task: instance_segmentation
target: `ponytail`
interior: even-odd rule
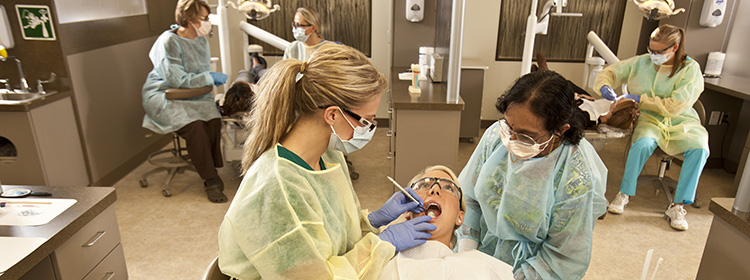
[[[679,38],[678,48],[675,53],[675,57],[673,67],[671,72],[669,78],[673,77],[675,73],[684,67],[686,62],[687,56],[684,45],[685,38],[684,33],[684,29],[678,27],[680,40]]]
[[[244,154],[242,160],[243,171],[247,171],[252,164],[256,160],[267,150],[273,147],[287,131],[295,121],[294,104],[296,89],[296,77],[303,63],[295,59],[286,59],[277,63],[263,75],[268,77],[261,80],[258,85],[257,92],[254,96],[254,102],[246,127],[250,130],[244,146]]]
[[[254,102],[247,125],[249,134],[244,146],[244,152],[242,161],[243,173],[247,171],[258,158],[282,139],[292,127],[298,118],[306,117],[319,111],[321,106],[338,106],[346,109],[358,107],[380,96],[387,87],[387,80],[363,54],[357,50],[347,46],[336,44],[324,44],[314,51],[307,62],[302,62],[295,59],[288,59],[278,62],[266,72],[255,91]]]

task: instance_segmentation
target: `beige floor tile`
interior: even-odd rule
[[[150,178],[150,187],[142,188],[138,185],[139,176],[152,168],[148,163],[144,163],[116,184],[118,198],[116,208],[130,279],[199,279],[207,265],[218,253],[217,232],[229,203],[215,204],[208,201],[203,190],[202,181],[196,173],[179,174],[173,183],[172,197],[166,198],[161,195],[165,174],[160,174]],[[659,257],[664,258],[656,279],[693,279],[696,274],[712,218],[707,206],[711,197],[733,197],[732,181],[734,176],[719,169],[706,169],[699,183],[699,197],[704,203],[704,207],[697,209],[687,207],[690,229],[685,232],[673,231],[662,217],[667,204],[663,194],[655,197],[652,186],[639,185],[638,194],[632,198],[623,215],[608,215],[597,223],[594,232],[592,260],[585,279],[635,279],[640,277],[647,250],[654,249],[653,267]],[[353,182],[363,207],[374,211],[391,196],[393,188],[385,178],[391,171],[391,162],[385,157],[388,150],[388,139],[385,135],[386,129],[380,128],[371,143],[361,150],[348,156],[360,177]],[[608,143],[599,153],[609,170],[606,198],[611,200],[618,191],[623,167],[622,151],[625,145],[625,140],[615,140]],[[225,194],[232,200],[241,179],[230,163],[218,171],[226,184]],[[459,148],[460,167],[466,163],[476,144],[462,141]],[[658,163],[651,159],[645,168],[645,173],[654,174]],[[679,174],[679,167],[675,165],[667,175],[676,178]]]

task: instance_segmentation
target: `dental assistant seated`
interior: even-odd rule
[[[291,59],[282,60],[268,70],[267,77],[260,81],[248,124],[251,129],[244,147],[243,165],[244,177],[219,230],[219,266],[223,274],[240,279],[377,279],[383,266],[397,252],[426,242],[435,226],[428,223],[429,217],[416,219],[390,226],[381,232],[377,228],[391,222],[406,211],[421,211],[420,203],[413,202],[400,192],[396,193],[379,209],[371,213],[361,209],[348,174],[343,152],[351,153],[365,146],[373,136],[376,128],[374,119],[382,93],[387,89],[387,81],[360,51],[343,45],[328,44],[315,51],[308,62]]]
[[[553,71],[536,71],[520,77],[506,93],[498,98],[496,108],[505,116],[487,129],[458,179],[464,191],[466,206],[465,221],[458,230],[458,252],[476,249],[512,265],[515,279],[582,279],[589,265],[594,225],[598,217],[605,213],[605,196],[607,169],[590,143],[582,137],[584,121],[576,108],[574,93],[566,79]]]
[[[336,42],[329,41],[324,39],[321,34],[322,27],[320,18],[317,12],[310,8],[300,7],[296,11],[292,25],[292,29],[295,39],[291,44],[284,52],[283,59],[294,58],[301,61],[307,61],[313,51],[323,45]]]
[[[428,167],[417,174],[410,182],[410,189],[414,190],[424,202],[427,211],[417,214],[410,212],[405,213],[406,219],[410,220],[422,216],[434,216],[429,223],[436,225],[437,229],[431,232],[433,236],[424,244],[400,252],[386,264],[381,275],[380,280],[403,279],[423,279],[427,280],[454,279],[513,279],[512,267],[503,262],[477,250],[454,253],[452,249],[457,241],[454,232],[463,222],[465,209],[462,192],[453,171],[446,167],[440,165]]]
[[[142,90],[142,104],[146,112],[142,126],[157,133],[164,134],[175,132],[185,139],[190,159],[204,183],[204,187],[209,200],[216,203],[226,202],[227,198],[222,192],[224,188],[223,182],[215,169],[224,166],[220,146],[221,117],[210,92],[197,96],[180,99],[173,99],[164,92],[169,89],[192,89],[210,86],[220,86],[226,82],[227,75],[210,71],[210,52],[207,37],[211,30],[211,24],[208,19],[210,9],[207,3],[201,0],[180,0],[176,7],[175,18],[178,25],[160,35],[149,52],[149,57],[155,68],[149,73]]]
[[[693,107],[703,91],[704,83],[699,64],[685,54],[683,28],[663,24],[652,32],[648,47],[649,53],[631,58],[609,66],[600,72],[595,81],[595,88],[600,88],[601,95],[606,99],[611,100],[615,98],[612,88],[627,82],[629,94],[623,96],[639,103],[641,113],[636,123],[632,136],[633,143],[630,148],[619,192],[607,209],[611,213],[622,214],[629,201],[629,197],[635,195],[638,178],[644,165],[657,146],[670,155],[684,154],[684,158],[673,202],[664,213],[669,219],[671,228],[678,230],[688,230],[686,211],[683,206],[694,202],[698,181],[709,155],[708,134],[705,128],[701,125],[699,117]]]

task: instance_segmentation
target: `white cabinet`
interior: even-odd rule
[[[58,280],[103,279],[127,279],[124,256],[120,241],[119,229],[117,223],[114,206],[110,206],[75,234],[62,245],[56,249],[52,255],[52,260]]]
[[[71,97],[66,96],[55,101],[32,108],[27,111],[15,111],[0,109],[0,136],[10,141],[10,145],[6,144],[4,148],[11,148],[15,150],[15,157],[0,156],[0,176],[3,184],[20,185],[65,186],[89,186],[89,180],[79,131],[72,105]],[[62,96],[64,93],[55,93]]]

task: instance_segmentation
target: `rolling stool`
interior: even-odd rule
[[[170,197],[171,195],[170,184],[176,174],[183,174],[186,170],[198,173],[190,161],[189,156],[186,152],[186,148],[181,146],[179,134],[172,132],[173,139],[171,148],[155,152],[149,155],[148,162],[157,167],[142,175],[139,181],[140,186],[144,188],[149,186],[148,185],[147,177],[149,176],[162,171],[167,171],[167,177],[165,187],[162,191],[163,197]]]
[[[681,162],[683,160],[681,156],[672,156],[665,153],[661,148],[657,147],[653,152],[652,156],[660,158],[659,169],[657,175],[640,175],[638,179],[639,184],[643,181],[655,183],[655,196],[659,196],[659,192],[663,191],[670,204],[674,201],[672,195],[675,190],[677,185],[677,181],[669,177],[664,176],[666,172],[671,167],[672,161],[676,159]],[[693,107],[696,111],[700,119],[701,125],[705,125],[705,118],[706,116],[705,109],[701,101],[697,100]],[[626,145],[624,160],[625,165],[627,162],[627,157],[632,141],[632,134]],[[694,208],[699,208],[703,205],[698,199],[698,193],[696,190],[695,200],[690,205]]]

